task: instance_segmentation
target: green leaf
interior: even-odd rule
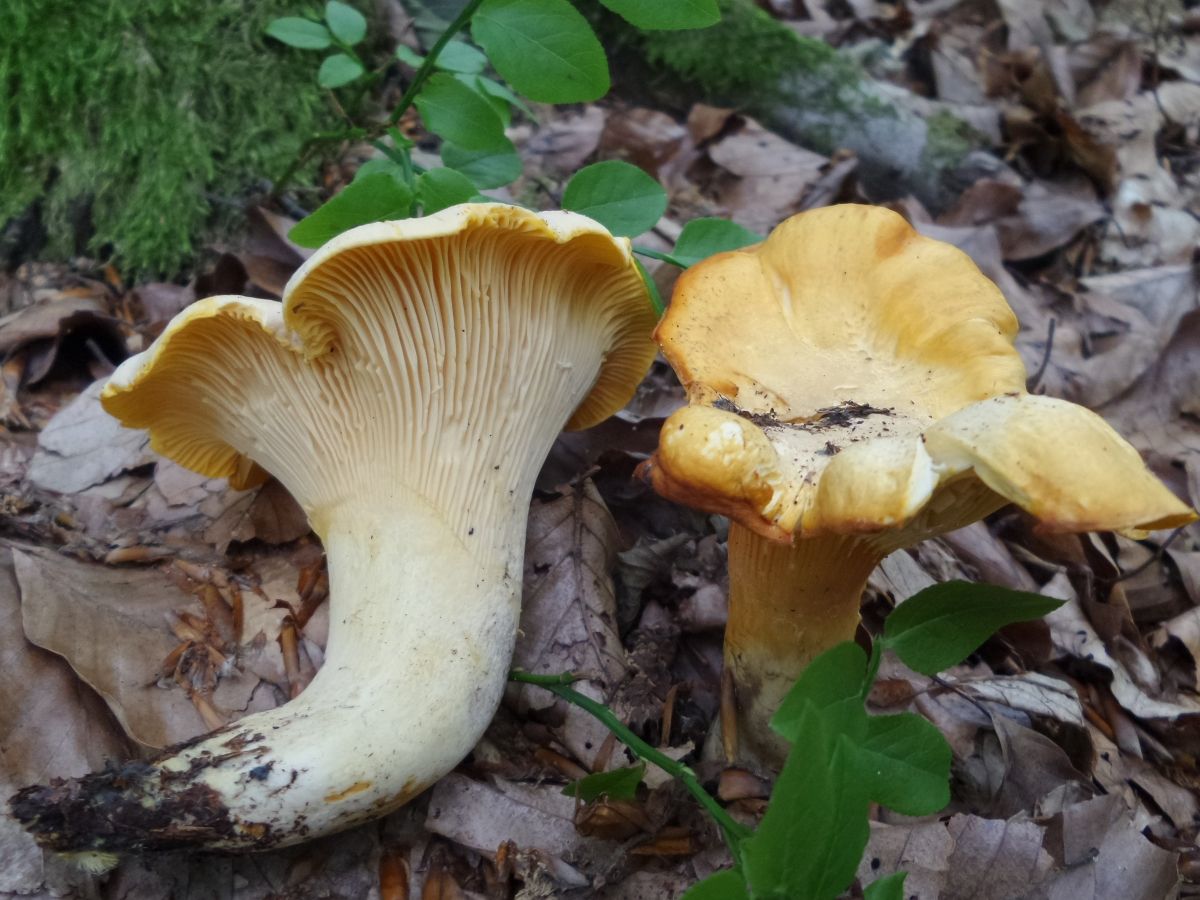
[[[353,182],[310,215],[295,225],[289,233],[289,238],[301,246],[315,248],[348,229],[366,223],[407,217],[410,213],[413,197],[411,189],[387,172],[376,172]]]
[[[562,197],[562,208],[588,216],[606,227],[616,236],[634,236],[652,228],[666,211],[668,201],[666,192],[656,180],[639,168],[623,161],[610,160],[585,167],[576,173],[567,184]]]
[[[634,259],[635,263],[646,287],[650,300],[651,304],[654,309],[656,314],[660,316],[665,312],[665,305],[657,284],[653,278],[643,265],[640,260]]]
[[[331,89],[340,87],[352,82],[361,76],[364,70],[360,63],[345,53],[337,53],[326,58],[320,67],[317,77],[318,82],[322,87]]]
[[[302,49],[324,49],[330,46],[332,42],[331,34],[323,24],[298,17],[285,17],[272,20],[265,30],[268,35],[287,45]]]
[[[435,63],[436,68],[447,71],[465,74],[481,74],[487,66],[487,58],[484,53],[475,47],[463,41],[453,39],[440,52]]]
[[[717,0],[600,0],[603,5],[636,27],[648,30],[674,30],[704,28],[716,24],[721,16]]]
[[[874,881],[864,889],[864,900],[905,900],[904,887],[907,872],[898,872],[888,876]]]
[[[395,55],[397,59],[414,68],[418,68],[424,63],[425,57],[404,44],[396,46]]]
[[[801,723],[809,706],[824,710],[850,700],[862,708],[868,657],[860,646],[852,641],[846,641],[827,650],[809,664],[785,697],[770,722],[771,728],[788,740],[795,742],[800,738]]]
[[[833,898],[852,881],[869,836],[868,812],[869,798],[857,768],[857,753],[849,738],[839,733],[840,725],[830,714],[841,703],[824,711],[807,701],[798,722],[797,738],[774,787],[768,809],[757,831],[741,845],[747,879],[755,897]]]
[[[405,174],[403,168],[394,161],[386,157],[382,157],[369,160],[363,163],[355,173],[353,181],[358,181],[371,175],[381,172],[387,173],[401,183],[405,182]]]
[[[496,70],[519,93],[535,101],[556,104],[592,101],[602,96],[609,90],[610,80],[605,52],[586,20],[567,0],[484,0],[472,20],[472,37],[486,52]]]
[[[590,774],[565,787],[562,793],[568,796],[578,796],[584,802],[590,803],[603,796],[616,800],[628,800],[636,797],[636,790],[645,773],[645,762],[635,766]]]
[[[471,201],[478,193],[473,183],[464,174],[449,168],[435,168],[422,173],[417,180],[417,194],[422,207],[423,213],[427,215],[453,205]]]
[[[483,80],[480,76],[460,73],[455,73],[454,77],[481,96],[489,104],[500,119],[503,128],[507,128],[511,121],[511,108],[505,100],[496,96],[484,87]]]
[[[750,900],[742,875],[738,869],[729,869],[715,873],[693,886],[682,896],[681,900]]]
[[[470,179],[475,186],[481,190],[501,187],[510,183],[522,174],[523,164],[512,143],[505,138],[493,147],[477,150],[468,150],[449,141],[443,143],[440,153],[444,165],[460,172]]]
[[[487,93],[502,100],[519,109],[531,119],[536,119],[534,113],[523,100],[505,85],[493,79],[481,75],[477,79],[480,88]]]
[[[357,9],[339,0],[328,0],[325,9],[325,20],[332,34],[345,45],[352,46],[358,44],[365,38],[367,29],[367,22],[365,18]]]
[[[1039,618],[1060,606],[1062,602],[1041,595],[960,581],[953,581],[928,587],[898,606],[886,620],[883,640],[886,647],[894,651],[908,666],[926,675],[933,675],[964,660],[999,628],[1016,622]]]
[[[718,218],[697,218],[688,222],[681,231],[671,255],[678,265],[687,268],[716,253],[738,249],[763,241],[761,236],[731,221]]]
[[[939,730],[921,716],[910,713],[896,715],[869,717],[866,737],[858,749],[862,776],[869,783],[867,789],[870,799],[905,815],[914,816],[930,815],[943,809],[950,801],[949,780],[952,751]]]
[[[426,126],[431,132],[468,150],[481,150],[496,147],[504,138],[502,121],[487,99],[448,73],[437,73],[429,79],[416,98],[415,103]]]

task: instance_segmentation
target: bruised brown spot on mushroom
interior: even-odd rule
[[[355,782],[342,790],[325,795],[324,800],[328,803],[336,802],[369,789],[373,782],[360,780]]]

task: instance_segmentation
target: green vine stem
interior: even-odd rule
[[[453,21],[439,37],[431,49],[395,108],[389,117],[388,124],[394,126],[412,104],[425,81],[432,73],[439,54],[454,37],[465,28],[484,0],[470,0]]]
[[[606,706],[568,687],[581,677],[571,673],[540,675],[514,670],[509,673],[509,680],[541,687],[594,716],[640,758],[655,765],[680,782],[709,813],[722,829],[724,838],[736,861],[740,859],[739,848],[740,842],[752,834],[750,829],[733,819],[711,794],[704,789],[694,771],[689,767],[667,756],[639,737]]]

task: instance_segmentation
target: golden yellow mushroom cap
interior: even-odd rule
[[[689,404],[666,420],[656,453],[644,469],[657,491],[679,502],[728,515],[755,532],[777,540],[822,534],[870,534],[917,524],[922,535],[967,523],[1009,499],[1057,530],[1166,528],[1192,521],[1196,516],[1147,470],[1137,453],[1098,416],[1072,403],[1026,394],[1024,367],[1013,345],[1018,323],[997,287],[956,247],[919,235],[896,212],[868,206],[841,205],[799,214],[784,222],[761,244],[712,257],[683,273],[655,337],[687,389]],[[973,489],[962,480],[971,479],[989,490]]]

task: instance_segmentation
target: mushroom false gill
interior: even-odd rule
[[[326,244],[289,282],[282,303],[237,297],[203,299],[178,315],[150,349],[123,364],[103,391],[104,407],[127,426],[148,429],[156,451],[204,474],[248,487],[272,473],[302,505],[327,551],[332,619],[324,665],[300,697],[142,763],[23,790],[11,800],[15,815],[47,846],[66,851],[135,851],[192,847],[255,849],[285,846],[384,814],[417,795],[466,756],[490,720],[501,696],[516,634],[526,516],[534,479],[559,430],[598,423],[628,401],[653,358],[653,312],[628,244],[588,219],[569,213],[536,214],[495,203],[457,206],[423,219],[361,226]]]
[[[767,725],[785,692],[814,657],[856,634],[862,590],[872,569],[887,553],[968,524],[1012,501],[1034,516],[1045,531],[1158,530],[1192,522],[1197,516],[1150,473],[1135,450],[1094,413],[1065,401],[1027,394],[1025,369],[1013,345],[1018,323],[998,289],[956,247],[918,235],[899,215],[881,208],[844,204],[803,213],[784,222],[760,245],[712,257],[683,273],[655,337],[688,392],[688,404],[665,421],[657,450],[641,470],[659,493],[678,502],[729,516],[730,606],[724,653],[740,709],[737,730],[743,756],[778,764],[787,746]]]

